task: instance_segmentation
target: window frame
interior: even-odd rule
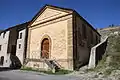
[[[2,49],[2,45],[0,45],[0,52]]]
[[[18,49],[21,49],[21,44],[18,44]]]
[[[22,32],[20,32],[19,35],[19,39],[22,39]]]

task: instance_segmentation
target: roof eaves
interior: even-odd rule
[[[16,25],[12,27],[10,27],[6,29],[1,31],[0,34],[4,32],[8,31],[14,28],[15,28],[19,27],[17,28],[21,27],[21,26],[26,24],[26,26],[31,22],[30,21]],[[24,25],[23,27],[25,27]]]
[[[89,25],[99,36],[101,36],[99,32],[95,29],[93,28],[91,24],[86,21],[81,15],[80,17],[80,14],[74,10],[75,14],[79,16],[82,20],[86,22],[88,26]]]
[[[64,10],[68,11],[66,10],[71,11],[73,12],[74,10],[73,9],[65,8],[60,7],[47,4],[43,6],[37,13],[31,20],[31,23],[35,21],[36,19],[36,17],[37,19],[39,15],[42,14],[43,11],[48,7],[57,8],[63,10]]]

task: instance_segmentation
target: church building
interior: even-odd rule
[[[90,52],[91,48],[100,42],[100,39],[101,35],[82,17],[74,10],[50,5],[45,5],[45,6],[41,8],[41,9],[33,18],[30,22],[28,26],[28,34],[26,56],[26,61],[25,65],[28,67],[30,67],[42,69],[47,70],[53,68],[58,68],[70,70],[76,70],[80,68],[82,66],[88,64],[90,55]]]

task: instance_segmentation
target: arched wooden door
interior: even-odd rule
[[[42,58],[44,58],[48,59],[49,57],[49,39],[48,38],[44,38],[42,41],[41,48],[42,53],[41,54]]]

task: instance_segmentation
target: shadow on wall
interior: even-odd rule
[[[76,71],[81,70],[79,69],[89,64],[89,60],[90,52],[84,61],[78,61],[78,63],[76,63],[75,71],[76,69]]]
[[[18,57],[14,55],[10,55],[11,65],[10,63],[10,68],[19,69],[20,69],[22,65]]]

